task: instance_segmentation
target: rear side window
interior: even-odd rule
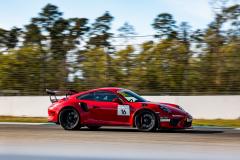
[[[95,94],[95,101],[111,102],[113,102],[113,99],[118,98],[120,97],[118,96],[114,93],[110,91],[96,91]]]
[[[89,92],[91,93],[88,93],[81,95],[75,98],[82,100],[85,100],[94,101],[94,92]]]

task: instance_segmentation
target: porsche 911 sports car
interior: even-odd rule
[[[50,95],[50,99],[52,104],[48,109],[48,121],[57,123],[61,125],[64,129],[68,130],[72,130],[79,129],[84,126],[86,126],[90,129],[95,130],[102,126],[128,126],[137,127],[141,131],[153,131],[157,129],[171,128],[172,129],[188,129],[192,128],[192,116],[186,112],[183,108],[177,105],[173,104],[156,102],[152,102],[148,101],[131,91],[126,89],[120,88],[103,88],[86,91],[79,93],[73,90],[67,91],[59,91],[45,90]],[[56,99],[51,99],[51,97],[57,93],[66,94],[66,98],[60,99],[54,98]]]

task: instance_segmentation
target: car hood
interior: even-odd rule
[[[177,107],[177,105],[173,104],[166,103],[156,102],[145,102],[143,103],[150,105],[148,106],[155,105],[161,105],[169,109],[170,110],[172,115],[176,114],[181,115],[183,115],[188,114],[188,113],[184,111]]]

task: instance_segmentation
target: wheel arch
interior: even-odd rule
[[[134,112],[131,118],[131,122],[130,122],[132,127],[136,127],[135,122],[135,118],[138,113],[143,111],[146,110],[150,111],[154,113],[154,115],[156,115],[154,110],[150,108],[140,108]],[[158,120],[157,123],[159,123]],[[157,118],[157,117],[156,116],[156,118]]]
[[[64,106],[59,110],[57,119],[57,123],[59,123],[60,115],[62,111],[63,110],[67,108],[72,108],[76,109],[80,117],[81,120],[81,114],[78,108],[73,106],[74,105],[67,105],[65,106]]]

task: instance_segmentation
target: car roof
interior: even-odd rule
[[[81,92],[78,94],[82,94],[90,92],[99,91],[105,91],[103,90],[111,91],[115,91],[115,92],[119,90],[127,90],[123,88],[122,88],[108,87],[107,88],[103,88],[95,89],[90,90]]]
[[[87,91],[98,91],[105,90],[112,91],[125,90],[124,88],[117,88],[113,87],[109,87],[107,88],[102,88],[89,90]]]

